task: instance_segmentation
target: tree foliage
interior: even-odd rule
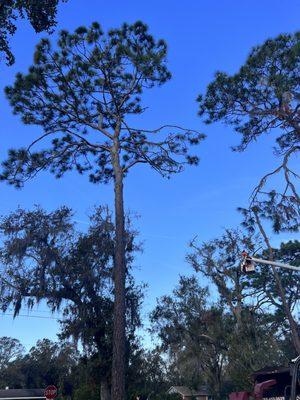
[[[251,277],[251,286],[255,289],[262,288],[265,294],[265,305],[274,308],[275,316],[278,320],[278,324],[284,332],[287,330],[286,314],[281,300],[279,291],[270,266],[257,266],[257,273]],[[285,291],[286,300],[289,308],[295,317],[296,320],[300,323],[298,310],[300,297],[300,290],[299,283],[300,273],[282,268],[279,273],[281,281]],[[300,242],[296,240],[282,243],[278,249],[273,249],[275,259],[280,262],[296,266],[300,266]],[[265,258],[269,255],[267,252],[263,252],[261,257]]]
[[[222,303],[233,315],[238,325],[242,325],[242,319],[243,309],[249,305],[249,301],[253,299],[253,289],[250,284],[247,276],[242,272],[240,267],[242,250],[246,250],[250,254],[254,252],[255,248],[258,244],[256,240],[240,230],[231,230],[227,229],[220,237],[204,243],[198,243],[194,239],[190,244],[191,252],[187,255],[187,260],[196,272],[199,272],[213,283],[217,290]],[[261,293],[256,293],[257,302],[251,305],[255,308],[259,306],[259,294],[263,294],[263,290]]]
[[[47,339],[41,339],[26,354],[24,348],[19,355],[1,367],[1,377],[0,382],[1,388],[9,387],[14,388],[42,388],[52,384],[58,385],[59,393],[59,398],[64,395],[68,396],[72,393],[74,383],[72,375],[74,369],[77,365],[79,361],[79,353],[74,345],[70,343],[64,342],[57,343]],[[0,352],[3,353],[7,345],[2,341],[0,341]],[[6,338],[6,340],[16,340],[11,338]],[[22,345],[18,342],[18,347]]]
[[[171,296],[164,296],[159,299],[156,307],[151,315],[152,332],[157,334],[161,342],[161,350],[169,354],[170,370],[172,370],[173,385],[185,385],[196,388],[201,384],[209,386],[215,396],[219,399],[222,382],[222,370],[225,360],[227,323],[221,309],[217,307],[209,307],[207,300],[209,294],[207,288],[201,288],[196,277],[181,277],[178,285],[174,290]]]
[[[0,306],[3,312],[13,305],[15,317],[22,307],[31,308],[44,299],[51,311],[61,310],[61,338],[66,339],[71,336],[82,343],[87,354],[95,359],[95,367],[99,376],[108,380],[111,366],[113,315],[113,263],[115,240],[115,232],[111,214],[107,209],[99,208],[90,216],[90,227],[86,233],[76,232],[72,218],[73,212],[65,207],[49,213],[39,208],[32,211],[18,210],[3,218],[0,225],[3,241],[0,251],[1,262],[4,271],[1,286]],[[139,310],[142,296],[141,289],[135,286],[130,270],[134,255],[138,247],[135,243],[135,235],[133,231],[128,230],[126,240],[127,290],[126,294],[127,308],[127,335],[128,345],[134,341],[136,327],[140,325]]]
[[[24,359],[23,373],[25,374],[25,387],[46,387],[56,382],[60,390],[61,394],[70,394],[70,386],[69,377],[71,369],[76,366],[79,354],[75,346],[69,343],[61,343],[53,342],[48,339],[38,340],[35,346],[31,348],[29,352]]]
[[[2,0],[0,6],[0,52],[5,54],[7,64],[11,65],[15,62],[15,58],[11,50],[9,43],[9,37],[15,34],[16,30],[17,30],[16,21],[18,17],[27,18],[34,29],[36,33],[44,31],[50,32],[56,26],[56,16],[59,0],[35,1],[37,0]]]
[[[227,397],[230,391],[251,390],[253,383],[250,375],[255,371],[268,365],[279,364],[286,361],[282,354],[281,347],[281,338],[272,322],[272,316],[267,312],[262,313],[245,306],[243,310],[242,324],[236,329],[237,322],[234,314],[218,301],[210,302],[207,289],[202,287],[196,277],[191,277],[181,277],[178,285],[169,296],[164,296],[158,299],[156,307],[151,315],[152,329],[153,333],[157,335],[160,341],[159,349],[167,358],[169,366],[167,375],[172,385],[184,385],[196,389],[204,385],[218,399]]]
[[[4,355],[0,369],[0,389],[7,387],[21,389],[44,387],[50,384],[58,386],[58,400],[90,400],[103,399],[103,394],[101,388],[101,381],[96,369],[99,364],[94,356],[83,352],[77,349],[76,343],[63,341],[54,342],[48,339],[39,340],[35,345],[26,352],[22,345],[18,340],[8,337],[2,337],[0,341],[0,354]],[[142,399],[151,398],[155,400],[165,399],[169,384],[166,375],[165,362],[158,351],[149,351],[143,348],[140,344],[136,344],[130,355],[130,361],[128,371],[128,399],[133,400],[138,396]],[[6,351],[13,356],[9,359],[6,355]]]
[[[217,72],[214,80],[210,83],[204,96],[199,96],[200,114],[208,124],[219,121],[233,127],[237,133],[242,135],[241,144],[234,149],[243,152],[251,142],[255,142],[261,135],[271,133],[276,137],[276,154],[282,158],[280,165],[263,176],[252,194],[249,207],[243,210],[248,225],[255,225],[255,213],[262,219],[270,220],[275,232],[290,230],[298,231],[300,222],[300,200],[297,190],[297,180],[299,176],[297,165],[294,161],[300,149],[300,114],[299,110],[300,90],[299,82],[300,60],[300,32],[294,34],[280,35],[254,48],[244,64],[237,73],[232,75],[222,72]],[[275,190],[269,184],[271,178],[276,175],[282,175],[284,183]]]
[[[193,241],[191,245],[192,251],[188,254],[187,259],[196,272],[199,272],[213,283],[218,291],[220,301],[231,313],[235,320],[237,332],[243,329],[244,324],[249,320],[251,313],[259,311],[268,317],[269,322],[276,325],[278,330],[292,337],[296,353],[298,352],[299,330],[299,319],[296,311],[299,300],[299,273],[283,270],[277,271],[268,266],[258,266],[255,274],[251,277],[241,272],[241,257],[242,251],[252,254],[261,249],[263,243],[259,238],[241,230],[226,230],[224,234],[219,238],[200,244]],[[299,264],[299,242],[282,243],[279,249],[272,249],[272,259],[294,265]],[[269,249],[261,251],[260,258],[270,259]]]
[[[300,151],[299,77],[300,55],[300,35],[297,31],[295,34],[280,35],[254,48],[244,64],[237,73],[231,75],[221,72],[217,73],[214,80],[208,87],[205,95],[199,97],[200,109],[199,113],[209,123],[220,121],[234,127],[235,131],[243,136],[241,143],[235,150],[244,151],[250,143],[256,141],[261,135],[272,133],[276,139],[275,154],[281,158],[279,166],[264,175],[252,192],[249,204],[243,208],[239,208],[243,216],[243,225],[250,234],[258,233],[263,241],[266,249],[265,256],[270,260],[275,260],[275,256],[268,234],[268,226],[271,225],[275,233],[286,231],[299,231],[300,221],[300,198],[298,192],[298,180],[299,176],[296,158]],[[292,311],[292,306],[288,299],[282,278],[276,268],[272,268],[275,284],[280,298],[281,308],[288,321],[296,351],[300,353],[300,340],[298,326]]]
[[[0,370],[4,370],[11,362],[19,358],[24,354],[25,350],[24,346],[20,343],[20,341],[14,338],[3,336],[4,337],[0,337]]]
[[[230,75],[219,71],[208,87],[205,96],[199,96],[200,115],[206,116],[206,122],[211,123],[217,121],[221,121],[233,126],[238,133],[242,134],[242,142],[238,149],[243,151],[250,142],[254,141],[261,135],[273,131],[277,138],[278,149],[284,152],[296,146],[295,151],[298,149],[300,129],[299,99],[300,37],[300,32],[288,35],[280,35],[274,39],[267,40],[263,45],[255,47],[251,52],[245,63],[236,74]]]
[[[27,148],[10,151],[8,160],[4,162],[2,178],[19,187],[27,180],[35,176],[38,171],[48,169],[58,177],[62,176],[65,172],[74,168],[81,174],[88,171],[91,182],[108,182],[113,176],[114,172],[112,167],[114,143],[118,138],[122,169],[125,174],[136,163],[147,163],[164,175],[180,171],[185,162],[196,163],[198,158],[188,154],[187,143],[197,144],[204,136],[192,130],[182,130],[175,127],[163,127],[172,131],[181,131],[163,136],[158,133],[163,129],[152,130],[132,128],[126,118],[143,113],[145,109],[141,102],[141,94],[147,89],[161,85],[171,78],[166,65],[166,45],[163,40],[155,41],[144,24],[139,22],[132,25],[125,24],[119,29],[112,30],[105,34],[96,22],[90,28],[80,27],[72,34],[66,31],[61,31],[56,50],[46,38],[37,45],[34,61],[27,74],[17,74],[15,84],[6,88],[6,94],[16,114],[21,114],[24,124],[34,124],[43,128],[44,133]],[[34,145],[43,140],[46,146],[44,150],[33,151]]]
[[[146,348],[140,343],[132,353],[127,374],[128,396],[129,400],[136,400],[139,396],[141,400],[148,399],[158,400],[167,398],[166,394],[171,384],[168,378],[167,371],[167,361],[162,356],[160,352],[156,349],[150,350]]]
[[[15,113],[21,115],[24,123],[42,127],[42,134],[30,143],[27,148],[15,149],[10,150],[8,158],[3,164],[1,179],[20,188],[27,180],[33,178],[40,170],[48,170],[58,178],[62,177],[66,172],[73,169],[82,174],[87,172],[92,183],[107,183],[113,180],[115,196],[115,218],[116,240],[114,263],[114,278],[115,290],[113,356],[113,379],[112,390],[115,400],[123,400],[125,396],[125,262],[123,181],[129,170],[137,164],[148,164],[162,175],[167,177],[182,170],[186,164],[198,164],[198,157],[190,153],[190,145],[197,145],[205,137],[198,132],[177,126],[164,125],[156,129],[138,128],[133,126],[135,116],[139,116],[147,109],[142,103],[141,96],[145,90],[160,86],[169,80],[171,76],[166,64],[167,45],[163,40],[156,40],[149,34],[147,26],[140,21],[131,25],[123,24],[121,28],[110,30],[105,35],[98,23],[93,23],[90,28],[80,27],[73,33],[62,30],[55,49],[46,38],[38,44],[34,58],[34,62],[26,75],[19,73],[13,86],[6,88],[6,93]]]

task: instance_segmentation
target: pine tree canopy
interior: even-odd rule
[[[34,63],[26,74],[17,74],[14,85],[6,88],[6,93],[15,114],[19,114],[25,124],[39,125],[44,133],[26,148],[10,151],[8,160],[3,163],[2,179],[18,187],[41,170],[48,169],[59,178],[67,171],[75,169],[81,174],[88,171],[91,182],[108,182],[114,176],[111,163],[114,156],[116,140],[124,174],[134,165],[140,163],[147,163],[164,176],[181,171],[185,163],[197,164],[199,158],[188,153],[189,145],[197,144],[205,137],[198,132],[175,126],[166,125],[154,130],[133,128],[130,123],[134,116],[142,114],[146,107],[142,105],[141,96],[144,90],[162,85],[170,79],[171,75],[166,66],[167,46],[163,40],[155,41],[142,21],[131,25],[124,24],[120,29],[110,30],[106,35],[98,23],[93,23],[90,28],[80,27],[73,33],[62,30],[55,49],[46,38],[38,44],[34,57]],[[47,148],[41,149],[41,141],[47,144]]]
[[[249,143],[257,139],[260,135],[274,131],[279,134],[277,138],[278,149],[285,152],[290,149],[299,150],[300,132],[300,114],[299,110],[300,90],[300,32],[287,35],[280,35],[274,39],[269,39],[262,45],[254,48],[244,64],[237,73],[232,75],[222,72],[217,72],[214,79],[210,84],[205,95],[199,97],[200,110],[199,114],[205,117],[207,123],[220,121],[233,126],[238,133],[242,134],[242,143],[236,150],[244,150]]]

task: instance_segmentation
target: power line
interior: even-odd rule
[[[42,313],[53,314],[59,314],[62,312],[56,312],[58,311],[52,312],[50,310],[46,310],[32,309],[28,310],[31,312],[29,313],[34,312]],[[13,311],[12,309],[8,309],[9,311]]]
[[[58,315],[60,314],[60,316],[62,315],[60,311],[55,311],[53,312],[49,310],[45,310],[33,309],[29,308],[31,309],[28,309],[28,313],[31,313],[27,315],[30,315],[32,313],[45,313],[52,316],[55,314]],[[9,308],[5,309],[9,312],[15,313],[13,312],[16,311],[12,308]],[[3,314],[7,313],[3,311]]]
[[[34,318],[41,319],[49,319],[58,321],[60,319],[58,318],[49,316],[33,315],[21,314],[17,314],[18,317]],[[1,314],[2,317],[7,316],[14,316],[14,313],[5,313]]]

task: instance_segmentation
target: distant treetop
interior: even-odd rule
[[[220,121],[233,126],[236,132],[242,134],[242,143],[235,150],[244,150],[250,142],[255,141],[261,134],[270,132],[279,127],[279,134],[276,139],[280,151],[285,152],[300,144],[300,109],[300,32],[293,34],[280,35],[273,39],[266,40],[263,44],[254,48],[251,52],[245,63],[236,74],[230,75],[224,72],[217,72],[214,80],[210,83],[204,96],[200,95],[198,99],[200,106],[199,114],[204,117],[206,123]]]
[[[50,31],[56,24],[56,17],[58,4],[60,0],[1,0],[0,9],[0,54],[4,52],[7,65],[11,65],[15,62],[15,58],[11,50],[9,43],[9,37],[15,33],[17,28],[16,25],[16,21],[18,17],[27,18],[37,34],[38,33],[44,31],[52,32]],[[61,0],[65,2],[69,0]]]

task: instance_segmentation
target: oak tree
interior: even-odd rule
[[[202,288],[194,275],[190,277],[180,277],[178,284],[171,294],[163,296],[157,300],[157,304],[151,315],[152,333],[157,334],[160,341],[160,349],[164,355],[168,357],[169,368],[172,373],[172,380],[178,382],[178,384],[196,388],[202,385],[207,385],[212,394],[218,399],[222,397],[223,370],[225,363],[227,346],[226,341],[226,331],[230,331],[228,320],[223,313],[222,309],[217,306],[209,307],[207,300],[209,294],[207,288]]]
[[[16,317],[24,306],[30,310],[44,300],[52,312],[60,310],[61,340],[73,337],[76,341],[80,340],[86,356],[93,361],[95,382],[100,385],[103,399],[109,399],[113,331],[113,265],[115,241],[115,232],[111,214],[107,209],[99,208],[90,216],[90,225],[86,233],[81,233],[76,231],[72,217],[72,211],[65,206],[50,213],[38,208],[31,211],[20,209],[2,218],[0,225],[2,244],[0,251],[0,262],[3,270],[0,288],[0,308],[4,312],[12,308]],[[135,339],[135,330],[140,325],[139,312],[142,296],[141,289],[135,285],[130,272],[134,254],[138,247],[135,243],[135,233],[127,226],[125,241],[127,271],[126,276],[126,316],[127,320],[126,339],[127,355]]]
[[[190,242],[190,248],[191,250],[187,256],[187,260],[192,267],[196,272],[200,273],[212,283],[213,283],[217,290],[221,301],[225,308],[230,311],[236,323],[237,329],[240,329],[243,323],[243,312],[249,300],[254,298],[253,295],[254,290],[249,283],[248,277],[242,272],[240,267],[242,250],[246,250],[252,254],[257,244],[256,238],[250,238],[248,234],[238,229],[226,229],[224,233],[219,237],[203,243],[200,243],[195,239]],[[263,298],[259,298],[253,307],[258,309]],[[257,296],[264,293],[256,293]]]
[[[187,259],[193,268],[211,281],[217,288],[221,301],[232,314],[236,322],[236,331],[240,331],[249,318],[249,314],[258,311],[267,314],[270,309],[276,310],[271,319],[275,325],[280,326],[283,331],[288,331],[292,339],[295,351],[299,353],[300,346],[299,321],[295,312],[298,303],[299,289],[299,273],[288,271],[279,271],[269,266],[261,267],[257,266],[256,272],[253,276],[245,275],[241,269],[241,255],[244,249],[251,255],[263,247],[264,242],[247,230],[226,230],[224,234],[220,237],[204,243],[198,244],[195,240],[191,242],[192,251],[188,254]],[[280,249],[274,249],[271,245],[259,221],[258,221],[268,244],[260,257],[266,259],[270,259],[270,251],[272,257],[277,260],[295,265],[299,262],[299,242],[289,242],[281,245]],[[286,322],[289,329],[286,329]]]
[[[204,385],[216,399],[225,398],[232,391],[251,389],[253,383],[250,378],[251,373],[270,362],[275,364],[282,361],[281,353],[276,335],[277,329],[270,321],[270,316],[268,312],[260,313],[245,304],[242,311],[242,322],[237,332],[236,328],[236,317],[219,297],[213,303],[206,288],[201,287],[200,282],[194,275],[190,277],[180,277],[179,283],[170,295],[163,296],[157,300],[157,304],[151,315],[152,331],[159,337],[159,348],[164,358],[169,366],[168,375],[169,380],[196,389]]]

